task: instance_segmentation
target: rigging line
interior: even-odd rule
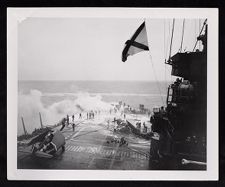
[[[172,30],[171,27],[172,29],[172,24],[174,23],[170,22],[170,23],[169,27],[170,25],[169,30],[169,36],[173,35],[172,34]],[[173,81],[172,80],[172,76],[170,72],[170,85]],[[168,53],[169,53],[169,45],[170,39],[168,36]],[[168,54],[168,58],[169,58],[169,54]],[[173,21],[172,19],[171,21]],[[169,86],[169,85],[168,84],[168,86]]]
[[[166,68],[167,64],[165,62],[164,64],[164,71],[165,69],[164,76],[165,76],[164,79],[164,85],[166,89],[167,87],[167,80],[166,76],[167,78],[167,73]]]
[[[155,78],[157,83],[157,87],[160,93],[160,97],[162,101],[163,105],[165,105],[165,103],[163,99],[161,90],[158,79],[157,78],[156,72],[155,71],[152,57],[150,53],[149,52],[150,59],[152,66]]]
[[[166,40],[165,42],[166,38],[165,30],[166,24],[166,20],[164,18],[164,59],[166,59]]]
[[[201,19],[199,19],[199,28],[198,32],[200,33],[200,31]],[[199,52],[201,47],[201,46],[199,41]]]
[[[149,53],[149,55],[152,66],[154,74],[157,84],[158,90],[159,90],[161,99],[163,104],[165,104],[163,99],[161,91],[158,80],[157,79],[156,73],[154,67],[152,57],[150,53],[150,49],[148,55]],[[148,39],[148,35],[147,33],[147,37]]]
[[[205,20],[202,27],[200,32],[199,35],[200,36],[206,24],[207,20],[206,18]],[[199,40],[197,40],[194,46],[193,51],[194,51],[197,45],[198,41]]]
[[[164,58],[166,62],[166,31],[165,33],[166,27],[166,21],[164,18]],[[166,78],[166,63],[163,65],[165,66],[164,69],[165,73],[164,71],[164,77],[165,85],[163,86],[167,87]]]
[[[169,19],[168,26],[168,34],[166,46],[167,47],[166,52],[166,57],[167,59],[169,48],[169,43],[171,31],[170,26],[171,26],[170,21]]]
[[[172,45],[173,39],[174,27],[175,23],[175,19],[173,19],[172,33],[171,38],[170,49],[169,58],[170,60],[171,55]]]
[[[179,51],[181,52],[182,50],[183,41],[184,35],[184,30],[185,22],[185,18],[183,21],[182,35],[182,37],[180,49]]]
[[[170,30],[171,26],[171,22],[172,21],[168,20],[168,32],[166,44],[166,60],[168,55],[169,49],[169,44],[171,32],[171,28]],[[168,87],[168,83],[166,83],[166,87]],[[165,65],[166,67],[166,64]],[[167,71],[167,68],[166,69]],[[170,81],[171,83],[171,80]]]
[[[168,31],[169,29],[168,34],[167,47],[167,56],[168,56],[169,48],[169,44],[171,32],[171,22],[169,19],[169,23],[168,26],[169,24]],[[172,76],[170,73],[170,83],[169,84],[173,83],[172,82]],[[169,58],[170,57],[168,57],[168,58]],[[168,88],[168,85],[167,86]]]
[[[194,38],[194,43],[197,37],[197,31],[196,20],[194,20],[194,31],[195,29]]]

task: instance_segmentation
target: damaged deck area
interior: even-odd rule
[[[86,119],[79,122],[75,127],[74,132],[71,124],[65,127],[62,132],[66,139],[65,152],[62,153],[51,159],[46,158],[33,157],[25,151],[31,148],[21,146],[18,147],[18,169],[83,169],[126,170],[147,170],[149,167],[149,161],[150,141],[137,136],[130,132],[122,132],[113,130],[119,125],[113,121],[112,118],[108,117],[100,118],[96,117],[96,119]],[[121,145],[120,141],[123,136],[126,142],[127,143]]]

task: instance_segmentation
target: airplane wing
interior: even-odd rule
[[[31,139],[30,143],[29,141],[27,145],[29,146],[35,144],[35,143],[43,141],[43,140],[47,134],[51,131],[51,129],[47,129],[46,131],[39,135],[38,135]]]

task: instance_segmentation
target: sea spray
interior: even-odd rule
[[[38,90],[30,90],[30,94],[25,94],[20,92],[18,98],[18,128],[17,130],[19,135],[23,134],[23,130],[22,126],[21,117],[23,117],[25,122],[26,130],[30,133],[36,128],[40,128],[39,111],[42,116],[42,120],[44,125],[53,125],[57,123],[64,117],[68,114],[69,115],[93,110],[108,111],[112,108],[112,104],[102,101],[101,95],[92,96],[88,93],[81,93],[77,94],[77,98],[73,100],[65,99],[61,101],[52,104],[48,106],[43,105],[41,97],[44,95]]]

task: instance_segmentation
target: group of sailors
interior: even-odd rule
[[[72,126],[73,131],[75,131],[75,122],[74,121],[75,117],[73,113],[72,118],[72,122],[70,123],[69,116],[70,115],[68,115],[62,119],[61,124],[62,126],[60,130],[61,132],[63,130],[65,126],[69,126],[69,124],[73,125]],[[82,118],[81,114],[79,114],[79,115],[79,119],[81,115]]]
[[[66,126],[72,125],[70,126],[72,126],[72,130],[75,131],[75,115],[77,115],[77,118],[81,120],[82,119],[84,119],[85,121],[84,113],[77,113],[79,114],[74,114],[71,116],[71,120],[68,114],[62,119],[61,123],[61,127],[60,131],[62,131],[65,127]],[[86,118],[87,120],[91,119],[95,119],[95,118],[98,113],[99,116],[100,112],[101,111],[96,111],[93,110],[86,112]],[[145,122],[144,121],[142,125],[141,122],[137,122],[136,127],[138,129],[143,131],[143,133],[147,133],[148,129],[146,125],[145,126]],[[121,112],[121,117],[125,120],[126,120],[126,116],[125,112]],[[109,129],[109,121],[107,121],[107,126]],[[109,111],[110,115],[112,113],[111,108]],[[114,117],[114,122],[116,121]],[[140,127],[143,125],[143,128]]]
[[[95,113],[98,113],[96,112],[90,111],[92,112],[87,112],[87,119],[94,119],[95,117]]]
[[[61,122],[62,127],[61,127],[60,131],[61,131],[63,130],[65,126],[69,126],[71,123],[73,131],[75,131],[75,117],[74,113],[71,117],[72,117],[72,122],[70,122],[69,116],[67,113],[66,117],[63,118]],[[100,110],[99,112],[95,111],[96,112],[92,111],[89,111],[91,112],[87,112],[87,118],[85,119],[93,119],[95,118],[95,114],[98,114],[96,113],[100,114]],[[83,119],[82,113],[77,114],[79,115],[78,119]]]
[[[141,122],[137,122],[136,124],[136,128],[141,132],[141,123],[143,126],[143,131],[142,129],[143,133],[147,133],[148,129],[148,128],[145,123],[144,121],[143,124]]]
[[[65,128],[66,124],[68,127],[69,123],[69,116],[67,115],[66,117],[62,119],[61,124],[62,126],[60,130],[61,131]],[[75,129],[75,123],[74,125],[72,124],[74,131]]]

